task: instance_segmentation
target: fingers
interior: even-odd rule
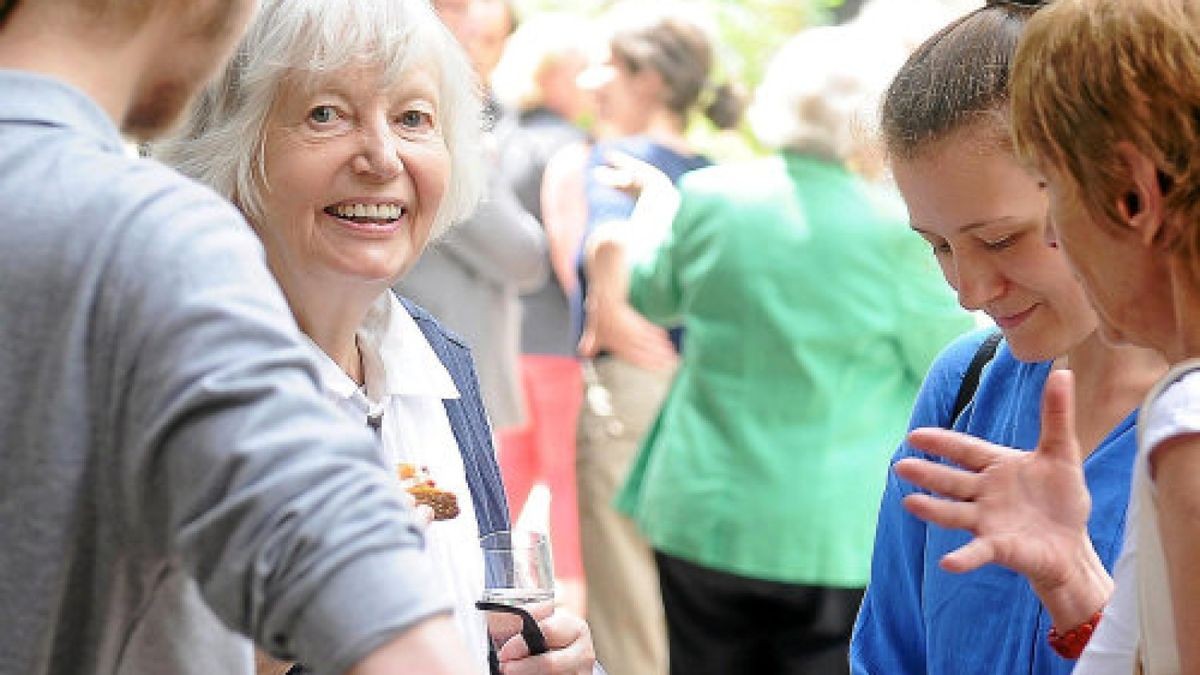
[[[520,635],[516,635],[503,646],[498,654],[502,672],[508,675],[561,674],[590,673],[595,660],[594,649],[587,625],[582,619],[567,612],[557,611],[538,622],[550,651],[535,657],[530,657],[527,645]]]
[[[978,519],[978,506],[972,503],[957,502],[937,498],[927,495],[914,494],[904,498],[903,503],[906,509],[919,518],[948,529],[959,529],[974,532]],[[952,573],[966,573],[995,561],[995,550],[987,538],[975,537],[968,543],[946,555],[940,560],[940,566],[945,570]]]
[[[621,310],[620,321],[611,323],[607,344],[618,356],[640,367],[653,370],[670,370],[677,365],[678,355],[667,331],[644,318],[631,308],[626,307]]]
[[[656,167],[628,153],[617,150],[610,150],[604,154],[604,160],[611,166],[633,172],[645,173],[660,170]]]
[[[959,432],[945,429],[928,427],[916,429],[910,432],[907,439],[910,445],[929,454],[945,458],[971,471],[980,471],[1002,457],[1017,451],[990,443]]]
[[[922,494],[910,494],[903,499],[903,503],[906,509],[916,517],[948,529],[960,529],[973,532],[978,520],[978,507],[975,503],[953,501]]]
[[[418,521],[425,527],[427,527],[434,522],[436,515],[432,507],[426,504],[421,504],[416,507],[416,513]]]
[[[642,184],[633,172],[618,167],[599,165],[592,170],[592,177],[598,183],[612,188],[636,198],[641,193]]]
[[[435,519],[435,513],[431,507],[423,504],[418,505],[415,497],[410,493],[404,490],[399,491],[400,498],[408,507],[414,510],[415,516],[418,524],[423,528],[427,528]]]
[[[577,348],[579,355],[586,358],[593,358],[598,352],[596,332],[589,321],[585,327]]]
[[[940,562],[940,566],[945,570],[952,573],[964,573],[969,572],[995,561],[995,551],[989,540],[977,538],[967,544],[944,556]]]
[[[976,495],[979,479],[977,474],[953,467],[926,460],[906,457],[895,464],[895,471],[898,476],[922,489],[958,500],[970,500]]]
[[[1042,425],[1039,452],[1048,457],[1078,463],[1081,459],[1075,431],[1073,396],[1073,374],[1068,370],[1054,370],[1046,381],[1042,404]]]
[[[484,611],[489,635],[496,644],[504,644],[520,632],[523,625],[521,617],[514,614],[497,611]],[[552,602],[534,603],[522,606],[533,618],[539,622],[553,614],[555,608]]]

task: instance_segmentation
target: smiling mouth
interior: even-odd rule
[[[1016,314],[1005,316],[993,316],[993,319],[1001,329],[1016,327],[1025,321],[1032,313],[1036,306],[1035,305]]]
[[[340,204],[327,207],[323,210],[327,215],[359,224],[387,224],[396,222],[405,216],[408,211],[407,207],[399,203],[383,204],[367,204],[356,203],[352,204]]]

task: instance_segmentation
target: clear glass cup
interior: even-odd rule
[[[484,559],[485,583],[482,598],[476,605],[481,610],[506,613],[520,617],[522,624],[521,631],[532,655],[546,652],[545,639],[536,621],[528,611],[528,606],[554,601],[554,580],[552,560],[548,539],[544,533],[530,532],[497,531],[479,539]]]
[[[484,601],[520,606],[541,602],[552,601],[554,597],[554,582],[552,561],[548,539],[544,533],[499,531],[481,537],[480,542],[484,558],[485,578]]]

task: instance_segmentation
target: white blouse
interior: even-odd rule
[[[1180,672],[1172,603],[1158,520],[1157,490],[1149,471],[1149,454],[1165,441],[1178,436],[1200,432],[1200,361],[1192,360],[1175,365],[1149,392],[1139,414],[1139,451],[1134,468],[1133,484],[1127,518],[1125,543],[1114,574],[1116,589],[1096,632],[1090,641],[1074,672],[1080,675],[1126,675],[1132,672],[1139,652],[1146,674],[1174,675]]]
[[[432,523],[426,532],[426,541],[447,589],[452,590],[455,620],[483,673],[487,672],[487,633],[483,615],[473,607],[483,592],[484,570],[477,523],[458,445],[446,416],[443,400],[460,398],[450,375],[408,312],[391,292],[386,292],[373,304],[356,336],[362,356],[365,386],[360,387],[310,339],[311,346],[320,354],[320,374],[326,394],[356,421],[368,425],[368,416],[379,417],[384,465],[394,470],[401,461],[427,467],[440,489],[455,492],[461,513],[454,519]]]

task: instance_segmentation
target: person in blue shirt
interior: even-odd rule
[[[1045,381],[1053,370],[1068,367],[1076,373],[1080,445],[1086,456],[1082,470],[1093,501],[1084,556],[1071,562],[1107,579],[1121,545],[1135,444],[1136,407],[1152,383],[1166,370],[1162,359],[1148,350],[1107,345],[1099,335],[1097,318],[1061,251],[1046,236],[1048,200],[1044,184],[1022,166],[1013,152],[1008,129],[1008,77],[1019,36],[1040,3],[990,2],[950,24],[917,48],[892,82],[882,108],[882,127],[894,176],[908,206],[912,227],[927,240],[962,306],[987,313],[1003,333],[1003,340],[980,378],[973,400],[954,420],[951,411],[966,370],[985,337],[985,330],[959,339],[939,356],[926,378],[911,418],[911,427],[946,427],[1019,450],[1035,449],[1041,429],[1040,406]],[[956,675],[1071,672],[1075,662],[1059,655],[1046,638],[1053,626],[1062,633],[1088,620],[1077,597],[1055,601],[1066,571],[1049,565],[1026,577],[998,564],[977,568],[968,532],[928,524],[905,509],[905,497],[921,492],[892,473],[880,507],[870,583],[856,623],[850,653],[852,673]],[[928,457],[906,443],[899,448],[894,458]],[[1111,593],[1111,583],[1096,587]]]

